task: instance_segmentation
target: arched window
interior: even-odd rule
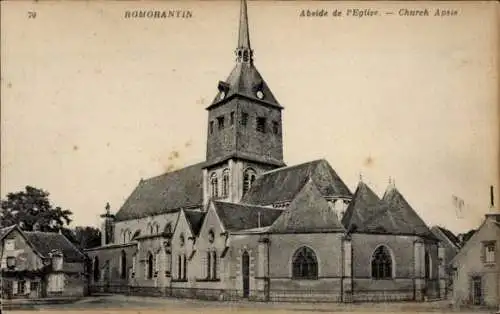
[[[210,251],[207,251],[206,272],[206,279],[210,279],[211,277],[211,265],[212,267],[211,256],[212,256]]]
[[[388,279],[392,278],[392,272],[393,268],[391,255],[387,247],[383,246],[379,246],[373,254],[371,262],[372,271],[372,275],[373,279]]]
[[[218,274],[217,271],[218,271],[217,267],[218,261],[217,253],[214,249],[214,251],[212,251],[212,263],[213,261],[212,270],[212,279],[216,279],[218,278]]]
[[[183,280],[186,280],[187,278],[187,263],[186,256],[184,253],[183,258]]]
[[[211,194],[212,198],[217,198],[218,194],[218,182],[216,173],[214,173],[211,175],[210,182],[211,190]]]
[[[153,277],[153,272],[154,260],[153,255],[150,251],[148,254],[147,261],[147,279],[152,279]]]
[[[131,240],[131,231],[129,229],[125,229],[124,231],[123,229],[122,240],[123,238],[123,243],[128,243],[126,242]]]
[[[170,222],[166,224],[164,230],[162,231],[166,234],[171,234],[172,232],[172,226]]]
[[[209,243],[213,243],[215,239],[215,234],[213,230],[211,228],[208,233],[208,239]]]
[[[179,240],[180,247],[183,247],[185,243],[185,237],[183,233],[181,233]]]
[[[222,181],[223,184],[222,189],[222,197],[227,197],[229,193],[229,169],[225,169],[223,172]]]
[[[183,279],[182,272],[182,256],[180,255],[178,255],[178,263],[177,267],[178,275],[178,280],[182,280]]]
[[[249,168],[244,171],[243,182],[243,194],[244,194],[248,191],[255,180],[256,178],[256,171],[251,168]]]
[[[127,268],[126,253],[123,249],[121,252],[121,258],[120,265],[121,267],[120,272],[122,280],[127,278]]]
[[[150,234],[154,234],[154,226],[155,225],[151,224],[149,226],[149,232]]]
[[[318,266],[316,256],[314,252],[310,248],[304,247],[300,247],[295,253],[293,257],[292,274],[293,279],[317,279],[318,275]]]
[[[94,257],[93,266],[93,278],[95,282],[99,281],[100,277],[99,260],[97,256]]]
[[[132,240],[132,234],[130,230],[129,229],[127,233],[128,235],[128,241]]]
[[[134,233],[134,234],[131,238],[131,240],[133,240],[138,237],[140,236],[141,232],[140,230],[136,230]]]
[[[159,232],[159,224],[156,224],[155,227],[155,231],[157,235]]]
[[[426,251],[425,254],[425,277],[426,279],[430,279],[431,277],[431,260],[430,255],[428,251]]]

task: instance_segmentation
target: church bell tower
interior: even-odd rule
[[[206,204],[209,199],[220,199],[233,202],[239,202],[244,193],[249,189],[253,181],[260,173],[280,167],[285,165],[283,159],[282,112],[283,107],[279,104],[266,83],[254,65],[254,55],[250,42],[247,8],[246,0],[241,0],[238,41],[235,53],[235,66],[225,81],[219,81],[216,96],[210,105],[206,108],[208,112],[208,119],[206,165],[204,169],[204,200]]]

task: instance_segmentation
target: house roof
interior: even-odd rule
[[[380,199],[364,182],[360,181],[358,185],[350,203],[348,206],[342,219],[342,223],[346,229],[353,227],[357,229],[362,228],[364,221],[370,217],[377,212],[376,208],[380,205]]]
[[[289,233],[312,232],[322,232],[343,231],[344,229],[334,212],[323,197],[314,183],[310,179],[303,187],[284,212],[272,225],[269,229],[269,233]]]
[[[449,230],[443,227],[439,226],[433,226],[431,229],[431,230],[434,234],[434,231],[439,230],[456,248],[460,248],[461,247],[461,243],[457,236],[456,236]]]
[[[311,179],[318,190],[323,197],[340,197],[351,198],[351,192],[325,159],[321,159],[293,166],[281,168],[261,174],[255,181],[250,189],[243,197],[242,202],[251,204],[266,205],[281,202],[290,202],[302,188],[307,181]]]
[[[50,252],[54,250],[61,250],[64,256],[64,260],[70,262],[80,262],[85,259],[85,255],[63,235],[58,233],[52,232],[41,232],[37,231],[31,232],[23,231],[23,233],[26,238],[36,251],[42,255],[43,257],[48,258]]]
[[[185,210],[184,212],[187,220],[190,226],[192,232],[194,236],[198,236],[206,213],[205,212],[197,211],[193,211]]]
[[[282,214],[283,210],[245,204],[240,204],[218,201],[214,201],[213,204],[216,212],[224,227],[228,231],[237,231],[269,226]]]
[[[7,235],[9,232],[17,227],[17,225],[10,225],[12,226],[8,226],[6,227],[0,228],[0,240],[4,238],[3,237]]]
[[[202,171],[203,163],[199,163],[175,171],[166,173],[146,180],[142,180],[125,202],[114,218],[119,221],[134,219],[175,211],[181,208],[190,207],[201,206],[203,198]]]
[[[487,233],[483,233],[483,228],[488,228],[492,226],[500,228],[500,224],[498,223],[500,220],[500,213],[493,214],[486,214],[484,219],[481,224],[471,236],[463,245],[453,259],[448,263],[453,265],[461,260],[463,255],[467,256],[467,253],[471,246],[477,245],[478,241],[491,240],[491,238],[487,237]]]

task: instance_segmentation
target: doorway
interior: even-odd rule
[[[249,297],[249,276],[250,276],[249,272],[250,264],[249,260],[250,260],[248,252],[244,251],[242,258],[242,267],[243,295],[244,299]]]
[[[481,305],[483,302],[482,297],[483,299],[482,290],[482,281],[480,276],[477,276],[472,278],[472,303],[475,305]]]

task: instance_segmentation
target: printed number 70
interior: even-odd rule
[[[28,17],[29,19],[33,19],[36,18],[36,12],[34,11],[28,11]]]

